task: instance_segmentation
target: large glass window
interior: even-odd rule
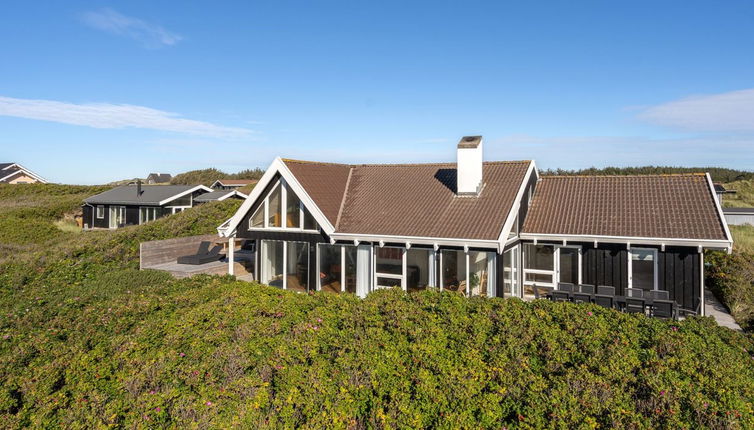
[[[275,187],[271,193],[268,198],[268,221],[267,223],[268,227],[281,227],[282,202],[281,189],[282,185],[280,185]]]
[[[139,207],[139,225],[147,222],[156,220],[158,218],[159,208],[155,207]]]
[[[316,230],[317,228],[316,220],[314,218],[311,214],[306,208],[302,207],[304,217],[303,222],[303,228],[306,230]]]
[[[653,249],[631,249],[630,253],[631,257],[631,288],[640,288],[646,290],[652,290],[657,289],[656,283],[657,263],[657,251]]]
[[[250,221],[250,227],[255,228],[264,228],[264,201],[262,203],[257,209],[254,213]]]
[[[286,199],[286,228],[301,228],[300,221],[301,223],[300,214],[300,201],[293,191],[287,188]]]
[[[356,293],[357,283],[357,246],[344,246],[343,249],[345,261],[344,274],[344,281],[345,291],[349,293]]]
[[[284,242],[280,241],[265,241],[262,241],[262,252],[261,257],[262,261],[261,282],[268,285],[276,287],[283,288],[283,273],[284,266],[283,262],[284,254]]]
[[[408,291],[417,291],[425,289],[430,285],[430,280],[431,268],[430,261],[433,255],[430,249],[412,248],[407,251],[406,260],[406,282]]]
[[[376,288],[403,287],[403,257],[404,249],[395,247],[377,247],[375,252],[376,282]]]
[[[489,278],[490,280],[488,267],[490,259],[487,252],[473,252],[469,252],[469,290],[472,296],[481,296],[485,297],[490,295]]]
[[[541,284],[554,285],[554,247],[550,245],[544,245],[524,244],[524,281],[525,285],[530,285],[534,283]]]
[[[96,218],[99,219],[103,219],[104,217],[105,212],[104,207],[103,205],[97,205],[96,208]]]
[[[466,275],[467,271],[466,262],[466,255],[463,251],[451,250],[441,250],[441,259],[442,263],[441,274],[441,285],[444,290],[454,291],[464,294],[466,293],[467,284]]]
[[[519,297],[518,280],[519,267],[518,260],[518,246],[516,246],[503,253],[503,286],[502,297]]]
[[[580,264],[579,260],[580,256],[580,249],[575,247],[559,247],[558,250],[559,257],[558,261],[559,265],[559,278],[558,282],[574,284],[575,285],[580,283],[579,275],[580,271]]]
[[[306,292],[308,283],[309,273],[308,267],[309,263],[309,245],[304,242],[287,242],[286,265],[286,289],[302,292]]]
[[[319,247],[319,283],[321,291],[325,291],[339,293],[341,292],[341,245],[331,245],[321,244]]]

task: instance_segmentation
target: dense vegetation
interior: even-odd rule
[[[239,202],[226,201],[206,205],[141,226],[111,232],[63,233],[55,239],[42,240],[0,261],[0,417],[3,427],[91,428],[95,427],[252,428],[543,428],[621,427],[626,428],[749,428],[754,427],[754,339],[720,327],[707,317],[677,322],[654,320],[593,307],[540,301],[526,303],[516,299],[465,299],[451,293],[428,292],[408,295],[396,290],[376,292],[363,301],[351,295],[297,294],[217,276],[175,281],[161,272],[135,270],[138,241],[211,232],[234,211]],[[0,187],[0,217],[26,198]],[[26,236],[26,224],[0,224],[0,239]],[[62,205],[48,214],[60,216],[67,208]]]
[[[643,166],[641,167],[611,167],[599,168],[593,167],[585,169],[576,170],[556,169],[547,169],[539,172],[544,175],[580,175],[584,176],[603,175],[636,175],[659,174],[669,174],[688,173],[709,172],[713,181],[725,183],[742,180],[749,180],[754,179],[754,172],[716,167],[683,167],[661,166]]]
[[[727,190],[734,190],[737,192],[733,194],[724,194],[723,199],[723,206],[728,207],[754,207],[754,180],[741,180],[736,182],[727,183],[724,185]]]
[[[241,171],[237,173],[229,174],[214,168],[207,168],[209,169],[195,170],[179,174],[173,177],[170,184],[192,185],[195,184],[202,184],[210,187],[217,179],[259,179],[264,173],[264,171],[260,169],[249,169]]]

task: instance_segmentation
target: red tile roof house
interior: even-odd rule
[[[221,235],[243,243],[242,247],[255,253],[254,279],[271,286],[303,292],[313,290],[354,293],[362,297],[379,288],[398,287],[411,291],[434,287],[471,296],[528,297],[545,294],[595,300],[606,295],[625,305],[631,296],[656,301],[669,300],[686,313],[704,313],[703,256],[705,250],[731,250],[733,243],[708,174],[643,176],[541,177],[533,161],[484,162],[482,138],[465,136],[457,146],[457,163],[376,165],[352,165],[275,159],[236,214],[217,229]],[[229,272],[233,273],[233,252],[229,252]]]

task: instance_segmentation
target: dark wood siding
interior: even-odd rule
[[[599,244],[597,248],[594,248],[593,244],[582,244],[582,282],[586,284],[612,286],[616,288],[616,294],[624,295],[628,280],[628,255],[625,245]]]

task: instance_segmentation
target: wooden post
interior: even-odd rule
[[[235,238],[236,237],[232,236],[228,238],[228,249],[227,253],[228,259],[228,274],[230,275],[234,275],[234,258]]]

